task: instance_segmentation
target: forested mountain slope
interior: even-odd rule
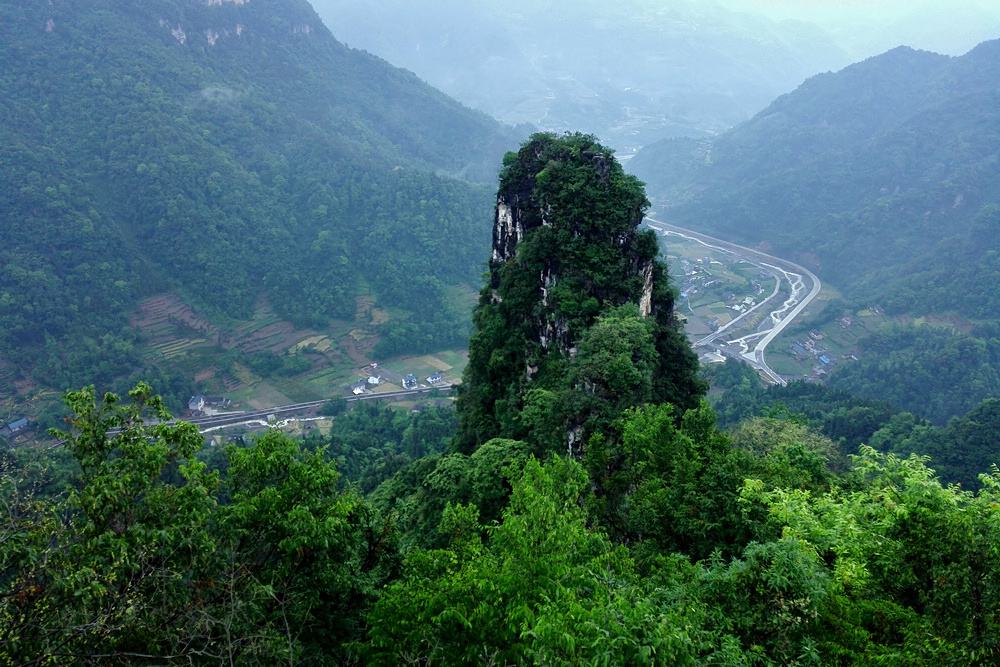
[[[963,57],[951,58],[901,47],[835,73],[816,76],[788,95],[779,98],[756,117],[711,142],[668,142],[648,147],[629,166],[648,183],[652,195],[663,200],[673,221],[750,242],[763,242],[805,264],[850,293],[908,308],[920,306],[922,278],[951,271],[948,306],[971,316],[998,304],[989,275],[970,275],[962,268],[971,262],[997,268],[991,258],[1000,245],[1000,236],[988,232],[997,225],[994,205],[1000,202],[1000,41],[984,43]],[[973,232],[979,241],[968,243]]]
[[[1000,306],[1000,160],[1000,40],[983,43],[964,56],[952,58],[901,47],[838,72],[814,77],[749,121],[711,142],[677,140],[645,148],[629,165],[648,184],[662,214],[677,224],[762,246],[811,268],[844,297],[808,322],[810,327],[833,326],[844,315],[855,317],[870,305],[889,318],[890,327],[840,353],[861,358],[832,372],[831,384],[859,396],[889,401],[942,425],[1000,392],[1000,341],[997,325]],[[946,327],[912,326],[926,322]]]
[[[848,460],[835,443],[786,411],[746,421],[729,433],[720,431],[697,382],[666,384],[671,378],[690,379],[695,359],[673,322],[672,299],[651,233],[637,229],[646,203],[643,190],[588,136],[537,136],[504,162],[490,279],[477,312],[473,353],[459,410],[361,409],[339,417],[327,437],[315,431],[301,443],[272,428],[261,437],[208,448],[195,425],[171,421],[149,385],[140,382],[126,400],[109,393],[98,401],[93,388],[67,393],[65,448],[0,451],[0,491],[5,513],[0,532],[0,660],[9,663],[291,664],[844,665],[901,664],[994,665],[1000,649],[999,473],[979,475],[976,493],[941,483],[923,459],[861,448]],[[950,471],[972,476],[994,458],[991,440],[1000,411],[990,402],[940,431],[900,413],[878,435],[882,449],[905,452],[911,444],[938,453]],[[849,437],[884,411],[838,398],[839,412],[826,425]],[[490,340],[506,331],[512,343],[485,354]],[[580,416],[585,418],[585,442],[568,437]],[[958,444],[969,446],[971,456],[945,457]],[[492,424],[478,407],[495,397]],[[738,375],[746,368],[733,362],[721,370]]]
[[[305,0],[173,0],[72,2],[58,0],[0,5],[0,311],[0,360],[25,372],[43,362],[50,368],[79,367],[78,383],[128,369],[133,335],[126,327],[127,313],[141,296],[171,289],[212,317],[242,317],[264,296],[280,316],[308,326],[354,315],[357,289],[371,289],[383,305],[400,307],[400,320],[423,345],[463,339],[464,331],[443,306],[448,284],[473,284],[481,271],[477,248],[488,235],[488,189],[473,182],[493,180],[500,154],[513,142],[506,129],[377,58],[345,47],[330,34]]]

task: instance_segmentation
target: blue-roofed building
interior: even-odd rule
[[[820,355],[819,360],[822,364],[827,365],[831,364],[831,359],[826,355]]]
[[[0,430],[0,434],[15,436],[20,433],[25,431],[29,428],[30,424],[29,420],[26,418],[20,418],[10,422]]]

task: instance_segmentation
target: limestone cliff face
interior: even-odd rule
[[[470,346],[470,361],[459,403],[466,448],[491,437],[521,437],[516,425],[526,392],[534,388],[553,390],[572,384],[572,369],[581,339],[599,317],[617,307],[629,305],[650,325],[662,363],[656,370],[654,398],[667,400],[700,395],[691,371],[696,365],[673,317],[673,295],[654,234],[639,228],[648,204],[641,183],[624,173],[611,152],[584,135],[555,136],[538,134],[505,161],[497,196],[489,278],[475,314],[476,331]],[[565,422],[566,432],[584,437],[579,423]],[[679,378],[670,367],[682,368]]]
[[[179,2],[166,2],[162,0],[147,0],[143,3],[145,11],[155,14],[159,28],[181,46],[193,49],[210,49],[232,47],[240,42],[248,40],[256,44],[263,38],[277,38],[287,40],[292,37],[308,36],[323,31],[322,22],[309,5],[301,0],[284,0],[280,5],[252,0],[183,0]]]
[[[572,208],[549,200],[561,198],[557,195],[547,197],[547,189],[539,186],[538,176],[551,167],[566,167],[565,163],[545,153],[546,143],[537,141],[519,155],[523,169],[503,182],[497,197],[490,268],[491,300],[496,305],[504,300],[504,271],[524,273],[515,279],[520,288],[530,287],[537,297],[531,309],[533,333],[526,342],[546,352],[551,350],[567,356],[575,354],[574,336],[579,333],[575,315],[565,307],[565,300],[583,296],[595,299],[602,306],[634,302],[644,317],[652,316],[655,255],[650,256],[648,245],[640,245],[638,227],[642,219],[645,203],[634,196],[625,201],[625,209],[616,212],[619,219],[608,225],[594,224],[599,211],[598,201],[588,201],[584,192],[570,193]],[[582,175],[595,186],[596,194],[619,194],[611,184],[613,167],[621,170],[608,150],[595,145],[573,156]],[[593,254],[609,254],[619,266],[619,279],[603,285],[585,275],[588,267],[580,266],[562,251],[580,249]],[[518,247],[538,228],[552,228],[552,232],[531,242],[536,246],[556,251],[540,254],[529,250],[526,257],[518,258]],[[565,280],[571,282],[572,295],[560,294],[557,288]],[[537,366],[529,365],[526,370],[529,380]],[[639,291],[632,284],[638,276]],[[531,287],[529,277],[536,277]]]

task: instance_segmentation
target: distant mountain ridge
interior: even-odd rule
[[[953,261],[972,261],[1000,248],[1000,235],[972,248],[961,242],[994,216],[992,205],[1000,203],[1000,41],[991,41],[956,59],[901,47],[838,72],[813,77],[793,92],[780,97],[754,118],[712,141],[672,141],[645,148],[628,166],[644,180],[674,222],[753,243],[764,243],[805,263],[851,293],[900,303],[918,297],[899,293],[914,276],[906,267],[934,268]],[[995,300],[986,283],[965,285],[948,306],[972,316],[976,300]],[[954,256],[954,245],[963,245],[963,255]]]
[[[330,27],[352,45],[365,48],[411,70],[452,95],[509,123],[528,123],[548,131],[589,131],[619,149],[630,149],[666,136],[700,136],[725,129],[750,116],[777,94],[818,71],[846,64],[850,60],[821,29],[801,22],[776,22],[700,0],[626,0],[614,3],[585,0],[566,2],[511,0],[500,4],[486,0],[438,0],[422,3],[399,0],[360,3],[349,0],[313,0]]]
[[[464,340],[464,321],[447,306],[449,286],[476,283],[480,270],[479,248],[489,237],[489,187],[505,150],[518,142],[511,131],[374,56],[347,48],[330,34],[306,0],[96,0],[88,3],[55,0],[0,5],[0,247],[0,363],[52,383],[104,380],[138,365],[126,316],[141,296],[174,289],[206,313],[221,318],[246,317],[260,297],[268,299],[279,316],[313,327],[334,318],[353,318],[358,292],[372,292],[382,307],[396,308],[397,346],[451,344]]]
[[[898,48],[832,74],[818,75],[777,100],[751,120],[712,141],[672,141],[643,149],[627,166],[647,182],[660,216],[681,225],[762,247],[806,265],[840,293],[819,312],[812,312],[801,326],[822,328],[838,340],[841,364],[830,376],[829,385],[862,398],[887,401],[941,424],[972,409],[983,400],[1000,395],[1000,195],[1000,41],[990,41],[957,58]],[[832,324],[847,315],[847,322],[868,312],[884,313],[887,321],[878,331],[861,333]]]

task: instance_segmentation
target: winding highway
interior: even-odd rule
[[[776,278],[776,285],[771,295],[714,332],[694,342],[695,347],[709,346],[744,322],[750,314],[775,301],[781,291],[787,291],[788,297],[776,308],[771,311],[764,327],[746,335],[725,341],[726,345],[739,346],[740,356],[770,380],[782,386],[788,382],[767,365],[765,354],[767,348],[802,312],[822,291],[822,283],[816,275],[801,265],[763,252],[647,217],[645,221],[648,226],[663,235],[672,235],[695,241],[709,248],[744,259],[766,270]],[[751,350],[750,343],[757,340]]]

